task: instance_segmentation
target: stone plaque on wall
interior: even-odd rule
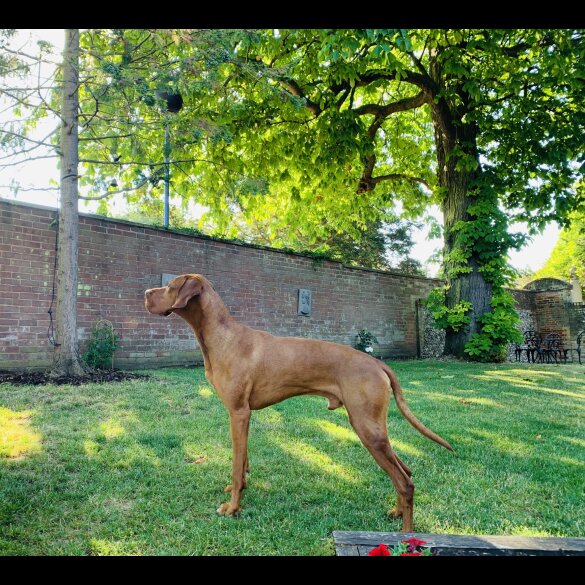
[[[311,290],[307,289],[298,289],[298,315],[305,316],[311,316],[312,295]]]
[[[161,286],[167,286],[170,280],[171,280],[177,276],[178,275],[172,274],[163,273],[161,276]]]

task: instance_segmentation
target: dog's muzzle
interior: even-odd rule
[[[150,290],[145,291],[145,296],[144,303],[146,310],[152,314],[155,314],[163,316],[169,316],[173,311],[171,309],[164,311],[156,310],[156,304],[152,300],[153,289],[148,289]]]

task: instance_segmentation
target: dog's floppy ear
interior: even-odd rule
[[[183,283],[177,295],[176,302],[172,305],[172,309],[180,309],[185,308],[190,300],[195,296],[200,294],[202,289],[202,284],[200,279],[188,276]]]

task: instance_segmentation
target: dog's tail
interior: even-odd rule
[[[402,414],[411,425],[422,434],[428,438],[436,442],[449,450],[454,451],[454,450],[449,443],[433,432],[417,419],[410,409],[404,397],[400,384],[396,375],[386,364],[382,364],[383,368],[390,380],[391,385],[396,401],[398,408]]]

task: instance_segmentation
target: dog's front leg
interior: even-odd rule
[[[247,460],[247,449],[249,424],[251,413],[249,409],[229,412],[233,452],[232,471],[231,497],[230,501],[221,505],[217,510],[218,514],[231,516],[239,514],[240,510],[240,502],[242,490],[245,486],[245,479]]]

